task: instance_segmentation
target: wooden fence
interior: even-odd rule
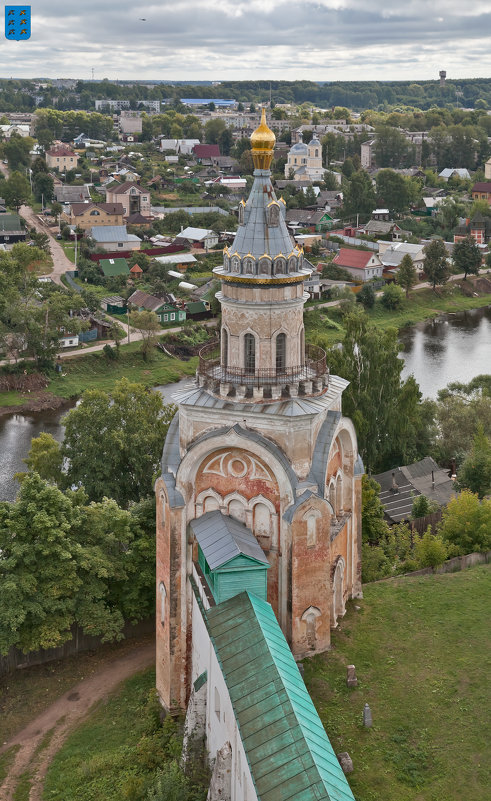
[[[62,660],[81,652],[91,650],[96,650],[102,647],[101,638],[84,634],[76,624],[72,629],[72,639],[66,642],[62,646],[38,651],[25,654],[20,650],[14,647],[4,656],[0,656],[0,677],[19,669],[58,660]],[[141,621],[135,625],[125,624],[123,631],[125,639],[137,638],[153,632],[155,628],[155,619],[153,617]]]

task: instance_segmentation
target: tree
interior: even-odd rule
[[[42,172],[38,172],[35,176],[33,183],[34,187],[34,197],[39,201],[43,199],[46,204],[50,203],[53,196],[54,184],[54,180],[48,173]]]
[[[414,263],[409,253],[406,253],[402,259],[396,275],[396,283],[405,290],[406,298],[409,298],[409,293],[413,286],[417,283],[418,277]]]
[[[63,210],[63,209],[62,205],[58,202],[53,202],[51,206],[51,211],[57,221],[59,217]]]
[[[86,634],[102,636],[103,641],[121,639],[124,619],[138,620],[152,612],[153,607],[154,539],[154,524],[151,535],[149,522],[153,501],[130,512],[120,509],[114,500],[103,499],[101,503],[89,503],[83,490],[62,492],[59,488],[41,479],[37,472],[29,472],[22,482],[18,498],[14,503],[0,503],[0,652],[6,653],[12,645],[26,652],[58,646],[72,637],[72,624],[78,624]]]
[[[5,191],[5,199],[8,205],[18,210],[20,206],[29,202],[31,195],[30,185],[28,180],[20,173],[14,170],[6,182]]]
[[[411,515],[413,519],[424,517],[434,512],[438,509],[438,504],[422,494],[414,497],[412,506]]]
[[[402,289],[394,283],[389,283],[385,288],[382,295],[381,300],[382,305],[387,309],[392,310],[400,308],[403,303],[404,297]]]
[[[343,196],[343,206],[346,215],[354,215],[359,214],[365,216],[370,215],[375,207],[376,200],[371,178],[363,169],[353,174]]]
[[[482,262],[482,256],[479,248],[473,237],[469,235],[455,243],[452,256],[453,262],[459,272],[464,272],[464,280],[466,280],[468,273],[478,275]]]
[[[362,288],[356,295],[356,301],[360,303],[367,309],[371,308],[374,306],[376,298],[375,291],[372,284],[366,283]]]
[[[485,435],[483,424],[479,421],[472,448],[459,469],[457,482],[460,489],[468,489],[472,492],[477,494],[480,499],[491,492],[491,440]]]
[[[480,502],[478,496],[467,490],[463,490],[459,495],[451,499],[444,510],[441,531],[442,538],[453,546],[461,554],[466,554],[474,552],[485,552],[491,550],[491,499],[485,499]]]
[[[232,131],[228,127],[219,134],[218,142],[220,149],[221,154],[227,156],[229,155],[234,143]]]
[[[332,372],[351,382],[343,394],[343,413],[352,418],[357,432],[360,453],[368,470],[384,470],[399,464],[406,464],[425,455],[419,448],[426,447],[428,422],[421,403],[421,393],[412,375],[403,382],[401,378],[403,363],[399,356],[399,346],[396,328],[381,331],[369,324],[365,314],[348,314],[345,320],[345,335],[341,348],[331,348],[328,356]]]
[[[205,139],[207,143],[212,144],[218,144],[220,136],[226,129],[226,123],[222,119],[218,118],[213,118],[206,123],[204,127]]]
[[[401,212],[408,208],[410,200],[409,196],[408,185],[403,176],[390,169],[382,169],[377,173],[376,180],[378,197],[389,209],[397,212]]]
[[[140,384],[133,384],[123,379],[116,383],[112,395],[99,390],[92,390],[85,392],[78,406],[70,411],[64,419],[66,428],[62,454],[68,461],[66,480],[68,486],[81,484],[91,500],[99,501],[105,496],[113,498],[124,508],[132,501],[138,501],[152,493],[154,476],[158,468],[162,448],[168,426],[175,412],[175,406],[164,406],[160,394],[148,390]]]
[[[468,384],[453,383],[443,390],[439,390],[435,414],[438,427],[438,433],[433,448],[436,459],[443,465],[449,466],[454,458],[458,467],[465,457],[480,425],[482,425],[486,436],[491,438],[491,391],[488,385],[489,381],[486,376],[478,376]]]
[[[28,455],[23,461],[26,463],[29,473],[36,472],[42,480],[59,485],[62,480],[62,468],[63,458],[60,444],[52,435],[45,432],[41,432],[39,437],[31,439],[31,446]],[[18,478],[23,478],[27,474],[17,474]]]
[[[152,351],[156,344],[157,340],[156,334],[160,329],[160,324],[158,319],[154,312],[148,311],[134,311],[129,316],[131,326],[137,329],[141,336],[141,352],[144,360],[146,361],[150,358]]]
[[[337,181],[336,177],[332,171],[325,171],[324,176],[324,184],[325,190],[332,191],[340,190],[340,187]]]
[[[397,169],[409,166],[412,161],[413,149],[404,136],[395,127],[387,126],[376,127],[375,157],[377,165],[382,168],[392,167]]]
[[[362,481],[362,541],[371,545],[378,545],[386,536],[388,532],[388,525],[384,517],[384,508],[379,498],[381,487],[375,480],[364,474]]]
[[[442,285],[447,282],[449,275],[449,269],[446,250],[443,240],[439,239],[434,239],[422,249],[425,255],[424,268],[425,274],[435,290],[437,284]]]
[[[29,137],[22,137],[14,132],[9,141],[3,144],[3,152],[4,156],[8,161],[9,168],[11,171],[28,168],[31,163],[30,151],[32,150],[35,141]]]

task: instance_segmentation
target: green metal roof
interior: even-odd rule
[[[100,259],[99,264],[105,277],[123,275],[129,275],[129,268],[126,259],[122,258],[117,258],[113,259]]]
[[[0,231],[5,232],[12,232],[23,231],[20,218],[17,214],[7,214],[3,213],[5,214],[0,214]]]
[[[225,678],[256,789],[259,801],[354,801],[354,797],[312,702],[291,652],[270,605],[249,592],[244,592],[206,611],[206,616],[211,638]]]

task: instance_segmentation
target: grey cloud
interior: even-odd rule
[[[299,0],[295,3],[273,0],[246,2],[242,0],[187,0],[180,2],[143,3],[137,7],[131,0],[104,2],[89,0],[79,4],[71,4],[57,0],[45,0],[40,9],[33,5],[32,39],[28,42],[5,44],[3,51],[6,58],[0,68],[0,75],[59,75],[88,77],[92,65],[96,68],[96,77],[201,79],[254,78],[280,73],[284,78],[338,79],[359,77],[389,79],[409,76],[400,72],[412,65],[419,67],[415,78],[434,77],[434,64],[444,58],[448,74],[489,74],[491,58],[480,41],[491,24],[490,3],[476,2],[468,13],[461,2],[436,0],[429,6],[426,0],[394,0],[385,12],[366,0],[329,1]],[[465,57],[470,51],[479,53],[479,63],[472,65]]]

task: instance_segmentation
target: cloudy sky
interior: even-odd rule
[[[386,4],[372,0],[184,0],[141,0],[31,0],[32,34],[28,42],[3,41],[0,59],[0,77],[63,77],[90,78],[93,67],[95,79],[171,79],[231,80],[235,79],[388,80],[437,78],[439,69],[447,69],[447,77],[491,77],[491,51],[489,45],[491,18],[491,0],[475,0],[468,4],[459,0],[394,0]]]

